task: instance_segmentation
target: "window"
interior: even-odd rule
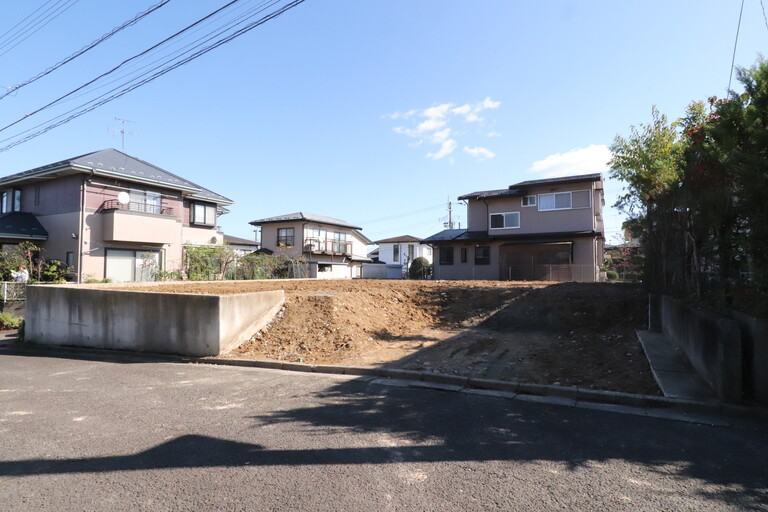
[[[519,212],[507,212],[505,213],[495,213],[490,215],[490,229],[497,229],[520,228],[520,216]]]
[[[535,195],[531,195],[527,196],[522,197],[522,206],[526,207],[527,206],[536,206],[537,202],[537,196]]]
[[[65,264],[68,268],[74,266],[74,252],[70,251],[66,253]]]
[[[162,213],[162,202],[160,193],[138,190],[132,190],[130,193],[130,200],[128,209],[131,211],[154,214],[158,215]]]
[[[413,261],[414,257],[414,246],[413,244],[409,244],[408,247],[408,261]]]
[[[327,230],[320,228],[313,228],[309,230],[310,238],[304,243],[308,246],[304,249],[306,250],[313,251],[328,252],[327,235]]]
[[[464,248],[460,248],[460,262],[462,263],[466,263],[467,261],[467,248],[463,247]]]
[[[347,243],[347,234],[340,232],[333,232],[333,253],[346,253]]]
[[[213,205],[201,203],[192,203],[192,223],[199,225],[214,226],[216,221],[216,207]]]
[[[453,247],[439,247],[439,263],[442,265],[453,265],[454,261],[454,251]]]
[[[277,231],[277,247],[290,247],[294,246],[294,228],[293,227],[289,228],[279,228]]]
[[[490,265],[490,246],[476,246],[475,249],[475,265]]]
[[[394,244],[393,247],[393,262],[399,262],[400,260],[400,248],[399,244]]]
[[[160,262],[160,251],[113,249],[106,249],[105,273],[105,277],[115,282],[150,281],[154,280],[153,275],[155,272],[162,269]]]
[[[6,189],[2,193],[0,208],[2,211],[1,213],[6,213],[14,211],[21,211],[21,190],[17,189]]]
[[[582,191],[564,192],[539,195],[539,203],[538,207],[539,211],[556,210],[568,209],[587,208],[591,207],[590,200],[590,190],[580,190]]]

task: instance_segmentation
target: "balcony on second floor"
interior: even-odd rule
[[[173,208],[155,204],[137,202],[121,203],[115,200],[104,201],[99,211],[102,218],[102,237],[106,241],[135,242],[161,244],[178,242],[179,236],[179,224],[180,220],[176,218]]]
[[[348,256],[352,256],[352,242],[348,241],[331,239],[307,238],[304,241],[304,252],[308,252],[314,254],[343,255]]]
[[[162,205],[163,204],[130,201],[132,202],[122,203],[117,200],[108,200],[103,202],[99,210],[102,213],[107,211],[118,210],[155,215],[175,216],[175,213],[173,208]]]

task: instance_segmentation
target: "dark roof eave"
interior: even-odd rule
[[[586,231],[566,232],[538,233],[515,234],[507,235],[489,235],[484,232],[467,233],[450,239],[434,240],[427,240],[420,242],[423,244],[444,244],[460,242],[470,242],[485,241],[489,242],[496,241],[513,241],[518,240],[522,241],[529,240],[546,240],[559,239],[571,237],[593,237],[604,238],[603,233],[591,230]]]

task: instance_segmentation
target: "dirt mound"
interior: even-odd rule
[[[640,286],[603,283],[516,283],[492,281],[313,280],[287,280],[283,281],[249,281],[210,283],[168,283],[162,290],[183,293],[237,293],[281,289],[286,292],[286,305],[274,322],[235,351],[235,357],[260,358],[311,363],[382,366],[546,384],[576,385],[594,388],[648,394],[660,394],[634,331],[646,325],[647,296]]]

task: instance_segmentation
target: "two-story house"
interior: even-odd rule
[[[380,240],[373,242],[379,246],[377,256],[379,262],[394,265],[402,265],[403,269],[403,274],[407,272],[413,260],[419,257],[424,257],[431,265],[432,261],[432,249],[430,246],[421,244],[422,239],[409,235],[404,235]]]
[[[368,247],[372,242],[360,232],[362,228],[342,220],[310,213],[299,212],[290,214],[256,220],[249,223],[261,229],[261,248],[275,254],[297,259],[302,258],[309,262],[310,278],[356,278],[361,276],[362,263],[373,261],[366,256]]]
[[[222,244],[221,236],[216,227],[217,215],[227,211],[222,207],[233,204],[231,200],[151,164],[113,149],[107,149],[64,160],[0,178],[0,244],[17,244],[26,239],[41,247],[45,258],[59,260],[73,268],[78,281],[107,278],[116,281],[148,281],[156,270],[176,271],[182,268],[184,246],[190,245]]]
[[[604,231],[602,215],[603,197],[603,183],[601,173],[585,175],[526,181],[512,185],[505,189],[474,192],[460,196],[459,200],[466,201],[468,228],[445,230],[426,238],[422,243],[431,245],[436,253],[433,274],[435,279],[543,280],[562,281],[595,281],[599,279],[599,268],[603,259]]]

